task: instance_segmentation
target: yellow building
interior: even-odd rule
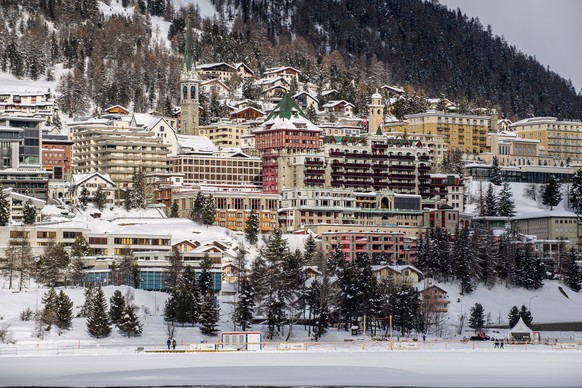
[[[548,156],[556,158],[564,162],[568,160],[572,163],[580,163],[582,160],[582,140],[580,135],[582,132],[582,121],[570,121],[564,120],[560,121],[554,117],[536,117],[519,121],[510,125],[510,129],[517,132],[518,138],[532,140],[539,140],[542,147],[544,147]]]
[[[259,228],[261,233],[269,233],[277,227],[278,221],[278,213],[280,198],[279,194],[263,194],[258,187],[232,186],[221,186],[199,185],[196,189],[184,191],[176,191],[172,193],[172,198],[177,201],[180,216],[187,218],[191,211],[195,199],[199,192],[206,196],[212,195],[216,210],[216,221],[215,225],[236,231],[244,231],[247,220],[253,210],[259,215]]]
[[[450,150],[460,150],[467,154],[479,154],[488,151],[487,140],[487,136],[489,132],[496,132],[496,124],[497,120],[496,113],[490,116],[480,115],[465,115],[448,113],[444,113],[440,111],[428,111],[426,112],[404,116],[408,122],[408,131],[412,133],[417,133],[439,135],[444,135],[444,141],[447,143]]]
[[[208,137],[217,147],[224,147],[237,148],[241,146],[242,144],[241,138],[248,133],[248,128],[232,122],[220,122],[210,125],[199,127],[199,135]]]

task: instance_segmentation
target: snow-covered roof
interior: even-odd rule
[[[222,66],[226,66],[232,69],[233,70],[237,70],[233,66],[227,63],[223,62],[218,62],[220,63],[214,63],[200,64],[195,67],[199,70],[206,70],[211,69],[215,67]]]
[[[181,135],[177,135],[179,145],[183,149],[215,151],[219,149],[216,146],[208,137],[204,136]]]
[[[283,97],[279,103],[269,115],[261,128],[254,133],[264,130],[285,129],[297,129],[313,131],[321,131],[321,129],[310,121],[296,104],[289,94],[284,94]]]
[[[94,173],[80,174],[73,174],[72,177],[71,183],[71,187],[75,187],[81,184],[91,178],[95,176],[97,176],[111,184],[111,185],[115,187],[116,186],[114,182],[112,180],[109,174],[103,174],[96,172],[92,172]]]
[[[336,106],[341,104],[348,105],[354,107],[355,105],[344,100],[332,100],[322,106],[322,107],[327,108],[335,107]]]

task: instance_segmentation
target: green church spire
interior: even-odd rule
[[[289,93],[285,93],[282,97],[281,101],[278,104],[273,111],[267,116],[266,121],[275,116],[278,116],[282,118],[290,119],[292,116],[292,112],[296,111],[298,115],[303,116],[301,117],[308,118],[305,114],[297,105]]]

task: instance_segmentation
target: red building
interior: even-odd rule
[[[55,135],[43,134],[42,145],[42,164],[44,169],[52,173],[51,179],[58,180],[64,180],[66,175],[71,174],[72,148],[73,142],[67,139],[67,135]]]
[[[309,121],[305,115],[297,106],[289,94],[284,94],[280,102],[266,120],[261,128],[253,132],[255,136],[255,148],[262,153],[263,166],[262,175],[263,193],[278,193],[278,162],[280,154],[290,154],[309,151],[317,151],[320,147],[319,138],[322,130]]]

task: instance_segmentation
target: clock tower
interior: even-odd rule
[[[191,42],[191,31],[189,17],[188,19],[186,29],[184,57],[184,66],[180,81],[180,95],[181,117],[181,128],[180,133],[187,135],[199,135],[199,87],[201,80],[195,68],[193,57]]]

